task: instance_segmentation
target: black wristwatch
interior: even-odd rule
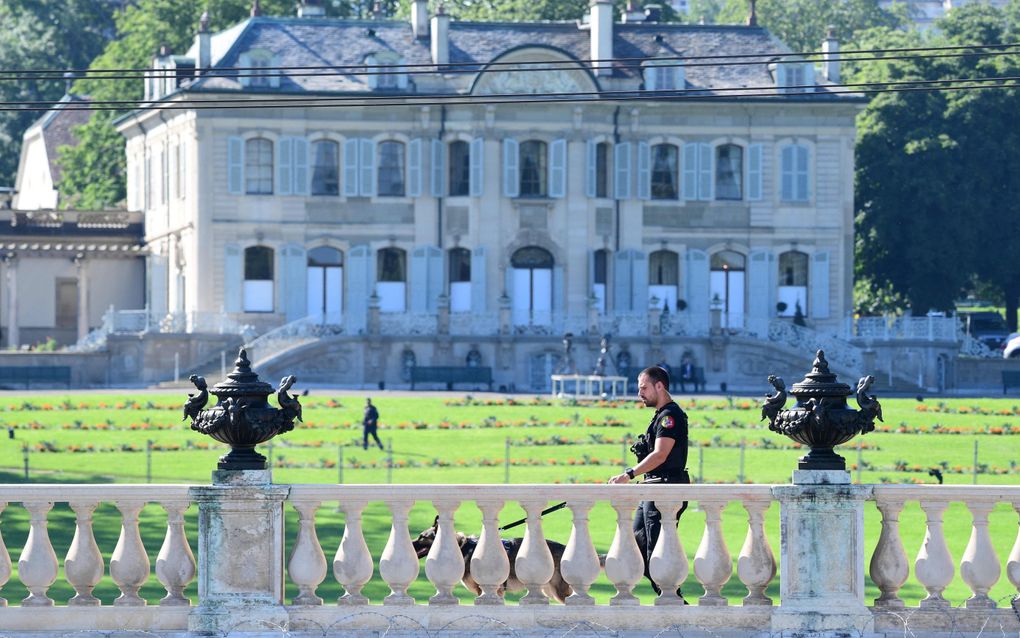
[[[629,467],[627,468],[626,468],[624,473],[632,480],[635,478],[635,473],[633,468]]]

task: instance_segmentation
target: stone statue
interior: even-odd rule
[[[564,334],[563,339],[563,352],[560,365],[558,369],[558,374],[569,375],[576,374],[577,371],[572,352],[572,344],[573,334],[569,332]]]
[[[188,397],[183,410],[184,415],[182,420],[186,420],[190,417],[193,421],[197,417],[199,412],[204,408],[208,401],[209,395],[207,383],[203,377],[192,374],[189,379],[199,391],[197,395],[192,393],[188,393]]]
[[[296,381],[296,376],[290,375],[282,379],[276,393],[278,403],[284,414],[303,422],[302,415],[302,408],[296,396],[288,395],[288,392]]]
[[[867,392],[875,380],[874,376],[868,375],[859,379],[856,390],[856,400],[863,414],[870,416],[872,420],[876,418],[880,421],[884,421],[880,403],[874,395],[868,395]]]
[[[774,422],[779,413],[785,406],[787,399],[787,395],[785,383],[783,379],[774,375],[769,375],[768,380],[775,390],[775,394],[767,395],[761,410],[762,420],[768,418],[770,425]]]
[[[606,367],[609,359],[610,337],[611,335],[607,333],[602,338],[600,342],[600,353],[592,373],[593,376],[606,376]]]

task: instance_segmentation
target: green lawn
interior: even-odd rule
[[[381,438],[393,448],[393,469],[387,469],[387,453],[360,447],[362,398],[315,396],[303,398],[305,423],[273,442],[274,480],[279,483],[336,483],[341,476],[337,465],[342,447],[343,483],[503,483],[508,475],[505,460],[509,448],[511,483],[603,482],[624,464],[626,436],[642,432],[652,412],[633,403],[581,405],[533,398],[397,397],[382,395],[373,398],[381,413]],[[0,444],[0,482],[24,482],[24,449],[27,445],[30,481],[145,483],[147,474],[147,441],[152,441],[151,481],[204,483],[225,448],[181,423],[180,401],[163,395],[91,395],[0,398],[0,428],[14,427],[15,437]],[[882,430],[860,437],[842,451],[852,469],[858,462],[857,441],[863,445],[861,483],[935,482],[927,470],[940,467],[947,483],[971,484],[975,441],[978,446],[978,484],[1016,484],[1016,446],[1010,439],[1020,433],[1020,407],[1013,399],[969,399],[922,402],[884,399]],[[785,483],[803,452],[758,421],[757,399],[700,398],[682,403],[690,418],[690,471],[705,482]],[[992,540],[1003,563],[1017,535],[1017,514],[1003,504],[991,516]],[[970,516],[963,504],[954,504],[946,515],[946,532],[954,559],[958,562],[970,536]],[[15,563],[28,531],[26,512],[12,504],[2,513],[4,539]],[[59,503],[50,515],[50,531],[57,554],[62,559],[74,533],[74,516],[66,505]],[[327,503],[317,517],[317,530],[328,559],[332,560],[343,529],[342,518]],[[366,511],[365,528],[370,550],[378,558],[390,527],[385,507],[378,503]],[[924,537],[924,516],[915,502],[900,517],[906,553],[913,559]],[[725,539],[735,561],[746,532],[746,514],[738,503],[731,503],[723,516]],[[119,518],[113,505],[104,505],[96,514],[96,537],[103,552],[112,553],[119,531]],[[143,536],[154,563],[165,528],[165,515],[154,505],[143,512]],[[598,551],[607,552],[614,529],[614,513],[602,503],[591,514],[591,529]],[[681,519],[681,539],[691,559],[700,541],[705,517],[693,508]],[[548,537],[565,543],[570,531],[569,511],[549,515],[545,528]],[[472,503],[464,503],[457,514],[457,528],[477,533],[481,517]],[[865,516],[869,559],[880,532],[879,513],[869,504]],[[412,532],[430,525],[435,510],[425,501],[411,511]],[[765,524],[778,559],[778,506],[773,504]],[[14,575],[0,595],[15,603],[27,594]],[[958,577],[945,594],[957,604],[970,594],[966,586]],[[901,592],[913,604],[925,593],[912,578]],[[724,592],[736,603],[746,592],[735,575]],[[117,594],[116,587],[106,577],[96,592],[107,603]],[[411,592],[423,599],[433,592],[423,572]],[[380,579],[365,588],[375,602],[389,592]],[[998,599],[1015,592],[1004,576],[990,595]],[[60,578],[50,594],[61,602],[73,593]],[[318,593],[329,600],[340,592],[330,575]],[[614,592],[608,581],[600,580],[593,592],[603,602]],[[142,594],[155,601],[164,592],[154,578]],[[500,517],[505,521],[521,517],[521,509],[509,504]],[[187,531],[196,544],[195,511],[191,508]],[[692,575],[684,591],[701,593]],[[288,516],[288,535],[296,532],[296,516]],[[869,581],[868,600],[878,594]],[[650,598],[651,590],[644,585],[639,593]],[[778,597],[778,580],[770,593]]]

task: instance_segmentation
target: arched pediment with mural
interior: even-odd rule
[[[507,52],[496,58],[479,73],[470,92],[474,95],[567,93],[584,93],[600,91],[599,86],[589,71],[575,59],[560,50],[550,47],[525,47]]]

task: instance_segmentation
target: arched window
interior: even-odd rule
[[[450,312],[469,312],[471,308],[471,252],[464,248],[457,247],[450,250],[448,254],[448,262],[450,305]]]
[[[482,362],[482,355],[476,347],[472,347],[472,348],[467,354],[465,359],[465,363],[467,367],[480,367]]]
[[[595,304],[599,314],[605,314],[606,306],[606,293],[608,281],[608,270],[609,254],[608,250],[602,249],[594,251],[592,266],[593,266],[592,279],[592,296],[596,299]]]
[[[378,146],[379,152],[377,182],[377,195],[382,196],[395,196],[400,197],[405,195],[405,146],[402,142],[391,140],[381,142]]]
[[[809,259],[807,254],[799,251],[789,251],[779,254],[779,285],[777,293],[777,315],[781,317],[794,317],[799,304],[802,314],[807,314],[807,294],[809,267]]]
[[[520,188],[519,193],[521,197],[544,197],[548,195],[548,168],[547,143],[537,140],[530,140],[521,143],[519,147],[520,177]]]
[[[261,195],[273,193],[273,142],[268,139],[257,137],[246,140],[245,145],[245,171],[246,193],[250,194]]]
[[[677,146],[672,144],[658,144],[651,147],[652,162],[651,185],[651,198],[655,200],[676,200],[679,196],[679,150]]]
[[[336,142],[329,140],[320,140],[313,143],[312,148],[313,164],[311,194],[316,195],[334,196],[339,194],[339,146]]]
[[[741,200],[743,196],[742,192],[743,160],[743,147],[733,144],[725,144],[716,147],[715,195],[717,200]]]
[[[734,251],[724,250],[713,254],[710,259],[710,301],[722,312],[721,319],[721,327],[738,328],[743,326],[745,309],[744,302],[745,298],[746,262],[745,256]]]
[[[466,196],[470,194],[470,146],[467,142],[458,140],[450,143],[448,149],[449,166],[448,187],[449,196]]]
[[[530,246],[517,250],[511,258],[512,280],[512,314],[514,325],[520,326],[535,325],[550,325],[552,304],[552,270],[554,262],[552,255],[542,247]]]
[[[679,272],[679,258],[677,253],[669,250],[660,250],[649,254],[649,285],[648,289],[649,301],[654,297],[658,299],[658,307],[669,312],[675,312],[678,296]]]
[[[274,249],[264,246],[252,246],[245,249],[244,256],[244,273],[243,308],[245,312],[274,312]]]
[[[406,250],[394,247],[380,249],[377,254],[377,275],[376,292],[379,299],[379,307],[381,312],[404,312],[406,307]]]
[[[343,306],[343,255],[340,250],[327,246],[319,246],[308,251],[307,264],[307,289],[308,303],[307,312],[309,316],[322,316],[323,323],[336,324],[341,323]]]

